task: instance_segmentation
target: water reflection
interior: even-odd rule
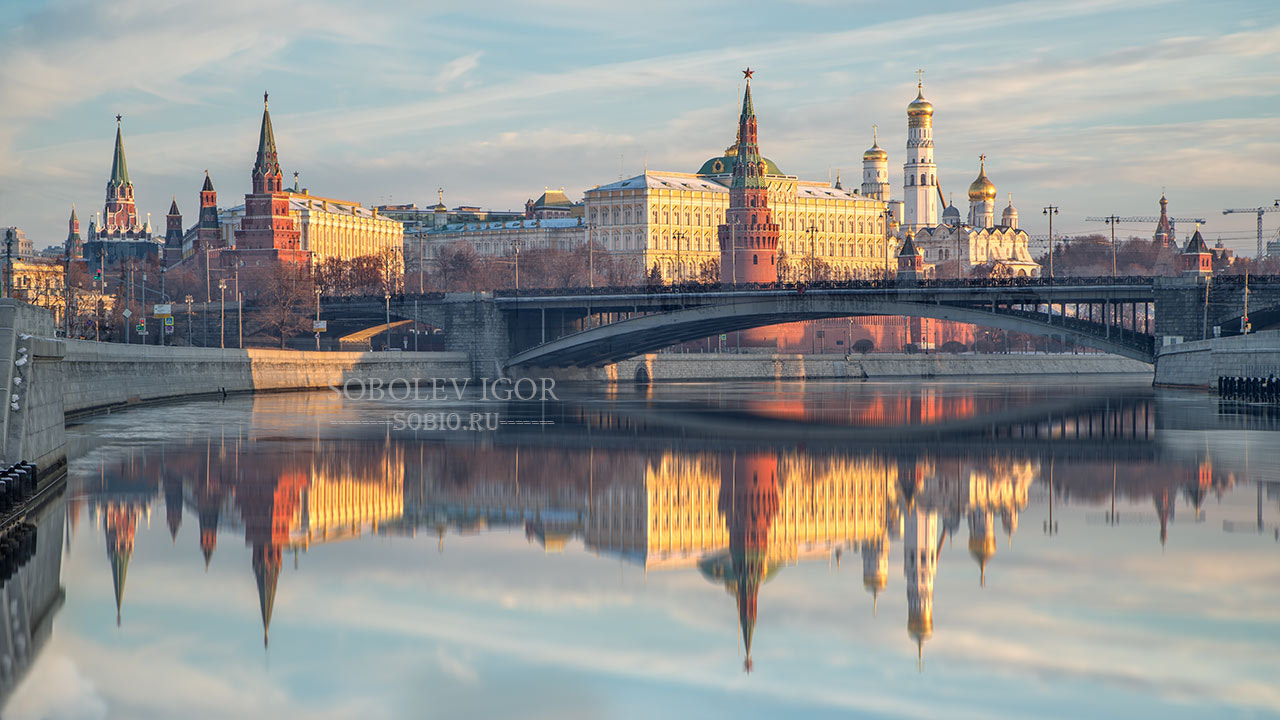
[[[922,669],[926,644],[934,635],[935,579],[943,573],[972,574],[972,582],[983,588],[1004,544],[1011,546],[1033,495],[1049,506],[1042,532],[1058,532],[1055,506],[1085,505],[1098,526],[1151,524],[1153,542],[1169,542],[1180,497],[1197,523],[1206,519],[1206,500],[1231,492],[1237,470],[1217,468],[1207,447],[1160,448],[1155,397],[1077,399],[1046,406],[1028,389],[1023,406],[984,397],[939,398],[941,413],[877,412],[869,429],[897,433],[899,441],[868,444],[821,439],[802,449],[784,442],[721,435],[721,420],[704,415],[718,401],[703,397],[675,408],[566,404],[550,411],[561,422],[536,432],[518,430],[493,438],[442,441],[376,427],[364,438],[280,436],[278,427],[252,423],[232,434],[151,444],[100,457],[67,510],[74,529],[83,502],[104,531],[119,625],[126,616],[126,582],[140,521],[162,502],[168,531],[175,541],[184,518],[197,518],[199,556],[206,569],[214,559],[220,534],[241,536],[248,547],[266,647],[283,560],[321,545],[368,536],[433,535],[440,553],[457,538],[518,529],[543,553],[584,551],[620,559],[648,571],[694,572],[728,592],[740,631],[744,669],[749,672],[768,641],[756,633],[759,603],[769,601],[767,585],[788,567],[807,562],[841,563],[851,552],[860,555],[873,616],[890,585],[890,551],[901,542],[907,634]],[[967,548],[973,567],[941,568],[940,555],[949,543]],[[1275,510],[1278,487],[1258,482],[1258,528],[1265,528],[1264,506]],[[847,437],[857,435],[867,415],[838,414]],[[809,428],[821,430],[837,416],[805,412]],[[289,399],[253,400],[263,417]],[[905,414],[908,425],[887,429],[875,423]],[[891,403],[905,408],[924,407],[910,396]],[[1150,511],[1135,512],[1134,502],[1149,503]],[[1248,529],[1225,523],[1228,533]]]

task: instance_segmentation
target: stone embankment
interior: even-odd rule
[[[603,368],[603,378],[613,381],[650,380],[660,381],[722,379],[900,378],[909,377],[966,377],[987,375],[1152,373],[1152,365],[1113,355],[1025,354],[992,355],[906,354],[808,355],[742,353],[672,354],[661,353],[640,356]]]
[[[465,352],[311,352],[286,350],[162,347],[74,341],[64,341],[65,351],[61,364],[63,410],[68,417],[119,406],[184,397],[233,393],[316,389],[342,384],[349,379],[389,381],[396,378],[469,378],[472,370]]]
[[[1273,374],[1280,375],[1280,331],[1264,331],[1248,335],[1187,342],[1162,347],[1158,355],[1154,383],[1158,387],[1179,387],[1216,389],[1218,377],[1267,377]]]

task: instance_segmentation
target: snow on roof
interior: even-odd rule
[[[490,230],[498,230],[533,229],[537,228],[550,229],[568,228],[584,226],[580,218],[546,218],[540,220],[530,219],[507,221],[475,222],[469,223],[452,223],[444,226],[438,230],[428,230],[428,232],[472,232]]]
[[[646,188],[651,189],[669,189],[727,193],[729,189],[722,184],[693,175],[678,173],[656,173],[651,172],[585,191],[589,193],[608,191],[633,190]]]

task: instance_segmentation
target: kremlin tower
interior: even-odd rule
[[[755,453],[722,465],[720,490],[718,500],[720,512],[726,518],[733,583],[731,589],[736,599],[745,653],[744,670],[750,672],[753,668],[751,653],[753,634],[757,616],[757,599],[760,586],[769,574],[769,545],[770,531],[779,508],[779,494],[776,456]]]
[[[74,206],[73,204],[69,221],[69,233],[64,247],[64,251],[68,259],[75,260],[83,259],[83,245],[80,230],[80,223]]]
[[[122,116],[116,115],[117,127],[111,174],[106,187],[106,197],[101,222],[91,222],[83,254],[88,258],[109,264],[128,258],[145,259],[159,252],[159,246],[152,240],[150,223],[143,224],[139,222],[134,193],[134,188],[129,176],[123,143],[121,123]]]
[[[309,263],[309,253],[300,249],[300,235],[294,216],[290,214],[290,195],[282,188],[282,172],[278,159],[275,140],[267,103],[268,96],[264,92],[264,109],[256,158],[252,173],[252,192],[245,195],[245,214],[240,229],[236,231],[236,250],[223,254],[223,267],[272,265],[283,262],[305,264]]]
[[[772,283],[778,280],[775,256],[781,226],[774,223],[769,205],[768,188],[763,177],[767,167],[759,152],[757,137],[757,122],[752,101],[750,83],[753,70],[743,70],[746,81],[738,132],[737,161],[734,166],[725,221],[718,229],[721,282],[744,283]]]
[[[217,205],[217,195],[206,169],[203,185],[199,194],[200,209],[197,227],[197,233],[194,250],[198,253],[207,250],[220,248],[221,244],[220,226]]]
[[[1159,202],[1160,206],[1160,215],[1156,230],[1153,236],[1153,242],[1164,248],[1176,247],[1176,240],[1173,223],[1169,218],[1167,214],[1167,206],[1168,202],[1163,192]]]
[[[904,574],[906,578],[908,607],[907,631],[917,645],[919,660],[922,656],[923,643],[932,636],[933,622],[932,612],[933,600],[933,585],[937,570],[938,548],[933,539],[938,536],[938,516],[936,511],[915,507],[907,512],[904,534]]]

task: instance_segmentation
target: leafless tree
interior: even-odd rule
[[[284,350],[287,339],[311,327],[311,310],[314,299],[314,282],[306,267],[285,263],[278,263],[257,277],[245,278],[257,285],[260,309],[253,313],[252,320],[262,330],[279,338],[280,348]]]

